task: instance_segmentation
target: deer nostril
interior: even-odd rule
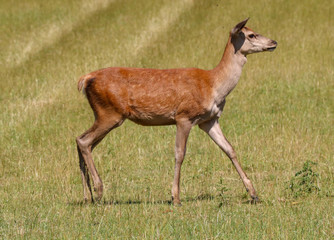
[[[272,40],[272,43],[276,45],[277,45],[277,42],[274,40]]]

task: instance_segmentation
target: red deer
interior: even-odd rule
[[[205,70],[194,68],[168,69],[152,69],[117,67],[112,67],[98,70],[81,77],[78,82],[78,90],[84,92],[95,115],[94,125],[76,139],[83,185],[85,200],[94,200],[89,177],[90,172],[93,182],[94,189],[97,195],[96,199],[100,200],[103,193],[103,185],[94,164],[91,152],[109,132],[118,127],[127,119],[144,126],[176,125],[175,162],[174,178],[172,189],[172,200],[174,205],[180,205],[180,174],[181,166],[185,156],[187,139],[190,131],[193,126],[197,125],[210,136],[215,143],[225,152],[232,162],[251,197],[254,203],[259,200],[255,190],[250,180],[239,164],[234,150],[222,132],[218,120],[222,113],[226,98],[236,85],[239,79],[248,54],[274,50],[278,43],[257,33],[245,26],[248,18],[235,26],[230,32],[228,41],[222,58],[219,64],[212,70]]]

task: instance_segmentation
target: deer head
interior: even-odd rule
[[[230,33],[232,45],[233,43],[235,50],[235,52],[240,51],[240,53],[246,56],[247,55],[253,53],[261,52],[266,51],[273,51],[277,46],[277,42],[261,35],[246,27],[245,26],[249,18],[248,18],[243,21],[239,23],[232,29]]]

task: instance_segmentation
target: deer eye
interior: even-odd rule
[[[253,38],[257,37],[253,34],[248,35],[249,38]]]

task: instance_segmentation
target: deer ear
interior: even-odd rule
[[[246,19],[237,24],[231,31],[231,35],[234,35],[239,33],[246,24],[249,19],[249,18]]]

